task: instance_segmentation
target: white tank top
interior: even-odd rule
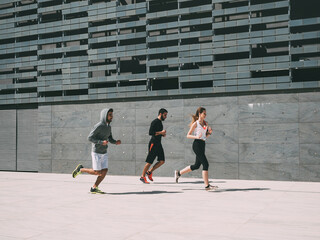
[[[201,135],[200,139],[205,141],[206,139],[206,135],[208,126],[206,124],[202,127],[199,122],[199,120],[196,121],[197,125],[194,131],[194,135],[197,136],[201,133],[203,134]]]

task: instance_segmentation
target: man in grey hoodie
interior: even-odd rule
[[[114,140],[112,136],[111,128],[110,124],[113,118],[113,110],[111,107],[110,109],[106,108],[101,111],[100,116],[100,122],[95,125],[89,134],[88,139],[92,144],[92,154],[91,152],[92,160],[92,169],[84,168],[80,163],[72,173],[73,178],[82,173],[86,173],[98,176],[96,181],[93,186],[90,190],[91,193],[98,194],[96,193],[102,194],[104,193],[98,187],[105,177],[108,171],[108,159],[107,150],[109,142],[117,145],[121,144],[121,140]]]

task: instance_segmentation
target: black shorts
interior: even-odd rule
[[[150,141],[148,147],[148,154],[146,160],[146,162],[152,164],[157,156],[157,161],[165,161],[165,157],[163,148],[161,142],[160,143],[156,142]]]

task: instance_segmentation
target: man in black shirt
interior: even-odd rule
[[[151,138],[149,142],[148,149],[148,154],[146,160],[146,164],[141,175],[140,180],[144,183],[150,184],[149,183],[145,177],[146,173],[150,181],[153,181],[152,175],[153,171],[163,165],[165,161],[164,151],[161,142],[161,138],[166,136],[166,130],[163,130],[162,120],[163,121],[167,118],[167,114],[168,112],[165,108],[161,108],[158,113],[158,117],[154,120],[151,123],[149,131],[149,135],[151,135]],[[149,170],[150,167],[154,161],[157,156],[158,158],[158,162]]]

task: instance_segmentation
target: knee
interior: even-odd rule
[[[162,160],[158,162],[161,164],[159,165],[162,165],[166,162]]]
[[[102,177],[106,176],[106,175],[108,171],[108,169],[104,169],[101,171],[101,175],[99,176],[104,176]]]
[[[197,165],[191,165],[190,168],[192,171],[196,170],[200,168],[200,165],[196,164]]]
[[[203,166],[203,171],[208,171],[209,165],[209,163],[204,163]]]
[[[101,170],[94,170],[94,174],[98,176],[101,176],[102,172]]]

